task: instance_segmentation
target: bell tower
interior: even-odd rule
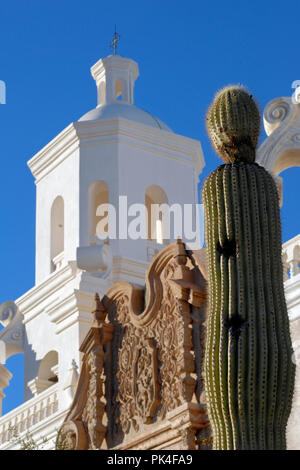
[[[115,55],[99,60],[91,69],[92,75],[96,82],[98,99],[98,106],[101,106],[114,103],[118,101],[133,105],[134,100],[133,96],[134,84],[139,75],[138,65],[134,60]]]
[[[15,301],[17,313],[23,319],[24,335],[22,346],[25,357],[25,400],[36,400],[51,387],[55,390],[59,413],[69,408],[76,372],[81,360],[79,348],[91,324],[95,292],[101,296],[117,281],[125,281],[144,286],[146,270],[154,255],[173,239],[166,239],[164,223],[160,216],[153,222],[141,208],[150,208],[152,204],[163,204],[183,209],[185,204],[197,204],[197,183],[204,164],[201,146],[198,141],[176,134],[161,120],[134,105],[134,84],[139,75],[138,64],[134,61],[115,54],[98,61],[90,70],[97,86],[97,105],[78,120],[68,126],[41,150],[29,160],[28,165],[34,177],[36,186],[36,275],[35,286]],[[144,226],[146,237],[129,236],[133,224]],[[105,240],[101,236],[103,228],[103,205],[107,206],[106,216],[109,235]]]

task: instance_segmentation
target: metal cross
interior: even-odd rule
[[[115,29],[113,41],[110,43],[110,47],[113,47],[114,51],[114,55],[116,55],[117,48],[117,44],[120,39],[120,35],[116,32],[116,29]]]

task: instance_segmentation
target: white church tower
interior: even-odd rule
[[[149,206],[155,203],[179,204],[183,208],[184,204],[198,203],[197,189],[198,179],[204,165],[200,142],[176,134],[158,118],[134,105],[134,84],[139,75],[138,65],[135,61],[114,54],[98,61],[91,69],[97,88],[98,105],[66,128],[27,163],[35,179],[36,190],[36,285],[14,302],[7,302],[0,307],[0,320],[5,327],[0,333],[0,404],[4,395],[3,388],[7,387],[11,376],[4,364],[7,358],[18,352],[24,352],[24,403],[0,419],[0,448],[12,448],[10,428],[15,428],[19,434],[29,428],[36,440],[41,436],[54,437],[71,403],[80,364],[79,347],[90,326],[95,292],[102,296],[113,283],[120,280],[143,284],[146,268],[155,253],[173,239],[166,236],[166,228],[160,216],[155,220],[145,217],[146,239],[129,239],[126,225],[137,212],[140,203]],[[107,203],[117,211],[115,220],[113,209],[108,213],[108,232],[117,235],[104,241],[98,238],[101,218],[98,208]]]

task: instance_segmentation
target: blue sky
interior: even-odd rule
[[[216,91],[227,84],[240,83],[246,85],[257,99],[262,110],[272,98],[292,95],[291,82],[300,79],[299,60],[299,28],[300,6],[299,1],[276,2],[267,0],[247,2],[235,1],[164,0],[138,1],[132,0],[107,2],[92,0],[13,0],[0,3],[0,80],[5,81],[7,88],[7,105],[0,105],[0,154],[1,164],[0,207],[1,223],[0,244],[1,248],[0,303],[17,298],[34,285],[35,215],[35,184],[26,162],[64,128],[96,105],[96,88],[89,69],[99,58],[111,54],[110,44],[115,24],[121,36],[119,54],[134,59],[139,63],[140,75],[135,87],[135,104],[149,111],[164,121],[177,133],[197,139],[202,143],[206,164],[201,180],[221,162],[214,154],[206,134],[204,123],[205,112]],[[299,203],[296,189],[300,179],[300,167],[284,171],[284,201],[282,216],[284,241],[300,233]],[[8,361],[7,366],[15,374],[4,402],[4,413],[22,402],[22,358],[18,355]],[[267,137],[262,129],[261,142]]]

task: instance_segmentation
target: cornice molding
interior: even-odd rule
[[[83,292],[75,289],[69,296],[58,300],[49,307],[46,311],[51,321],[56,324],[56,334],[58,334],[78,321],[86,323],[90,325],[92,321],[91,311],[93,310],[95,293]]]
[[[110,55],[110,56],[98,60],[91,68],[91,73],[97,84],[99,83],[102,78],[104,78],[108,71],[116,69],[126,72],[129,70],[132,72],[134,80],[138,78],[139,74],[138,65],[134,60],[120,56],[116,55]]]
[[[80,145],[76,131],[72,123],[68,126],[27,162],[28,165],[36,181],[36,183],[74,152],[75,149]]]
[[[101,279],[77,268],[76,262],[72,261],[50,275],[43,281],[29,290],[22,296],[18,298],[15,302],[22,316],[24,324],[28,323],[43,312],[47,312],[54,323],[58,323],[64,321],[64,316],[69,317],[74,313],[79,311],[84,312],[90,316],[91,309],[93,304],[93,297],[96,292],[105,292],[114,280],[117,275],[139,278],[144,281],[145,274],[148,264],[121,257],[113,257],[112,279]],[[69,283],[69,293],[60,296],[56,296],[53,302],[53,294],[57,294]],[[82,321],[87,321],[87,319],[82,317]],[[83,303],[88,299],[87,304]]]
[[[58,291],[63,287],[71,280],[75,278],[80,271],[77,268],[75,262],[70,262],[58,271],[56,271],[49,276],[42,282],[29,290],[22,296],[18,298],[15,302],[24,317],[24,324],[30,321],[44,310],[45,306],[43,302],[49,298],[53,294]]]
[[[116,118],[103,121],[82,121],[72,123],[59,134],[40,151],[28,161],[28,165],[37,183],[56,167],[71,155],[79,148],[114,142],[148,150],[166,157],[183,161],[192,165],[197,173],[200,174],[205,164],[201,145],[199,141],[183,136],[147,126],[122,118]]]

